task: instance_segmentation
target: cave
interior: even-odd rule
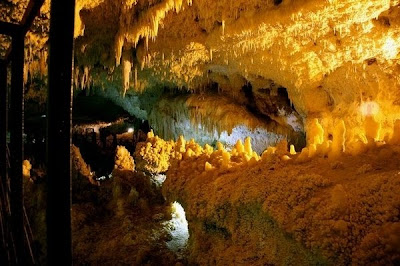
[[[229,0],[69,0],[3,0],[0,6],[0,265],[400,265],[400,0]]]

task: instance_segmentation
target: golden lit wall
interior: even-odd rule
[[[164,83],[190,90],[205,91],[213,81],[218,83],[219,90],[240,101],[242,86],[249,83],[256,89],[268,87],[271,80],[287,89],[291,101],[299,113],[306,119],[305,124],[312,118],[318,118],[327,135],[332,134],[337,117],[345,120],[347,139],[363,139],[366,114],[363,110],[365,104],[374,108],[371,114],[380,125],[377,139],[382,139],[392,131],[394,120],[399,118],[400,90],[400,8],[398,0],[284,0],[278,5],[279,1],[243,0],[236,1],[192,0],[134,0],[117,2],[110,0],[77,0],[75,36],[76,40],[76,84],[92,82],[101,86],[105,80],[90,77],[96,66],[102,65],[110,80],[116,80],[123,96],[130,90],[141,91],[156,84]]]

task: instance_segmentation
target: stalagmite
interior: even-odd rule
[[[154,138],[154,133],[152,129],[151,131],[147,133],[147,138],[149,139]]]
[[[397,119],[394,123],[394,128],[392,137],[390,141],[391,144],[400,144],[400,119]]]
[[[222,151],[226,150],[225,149],[222,143],[221,142],[217,142],[217,150]]]
[[[230,153],[226,151],[222,151],[222,167],[224,168],[228,168],[230,161]]]
[[[135,165],[134,160],[131,155],[130,153],[125,147],[121,146],[117,146],[116,153],[115,164],[114,168],[119,170],[134,171],[135,169]]]
[[[206,154],[211,155],[212,154],[214,150],[213,147],[209,146],[211,145],[205,144],[204,150]]]
[[[189,147],[186,151],[185,156],[186,159],[191,157],[194,156],[194,153],[192,149],[190,148]]]
[[[178,139],[176,146],[176,150],[179,152],[183,153],[184,152],[186,148],[185,149],[186,145],[186,141],[183,136],[180,136]]]
[[[241,140],[239,139],[236,144],[235,147],[238,153],[242,153],[246,150],[245,149],[244,145],[243,145]]]
[[[23,163],[23,176],[27,178],[29,178],[31,174],[30,174],[32,167],[32,166],[29,160],[24,160]]]
[[[296,153],[296,151],[294,145],[290,145],[290,153],[291,155],[295,155]]]
[[[307,138],[307,142],[310,144],[316,144],[314,145],[322,144],[324,140],[324,131],[321,125],[318,120],[319,119],[314,118],[309,122],[308,127],[307,134],[308,132]]]
[[[253,154],[253,152],[251,144],[251,139],[252,138],[248,137],[245,139],[244,146],[244,152],[245,150],[246,154],[251,155]]]
[[[379,134],[381,125],[380,124],[375,118],[373,115],[369,115],[365,117],[364,124],[365,134],[369,142],[374,142],[375,139],[379,138]]]
[[[335,158],[339,157],[342,152],[345,152],[345,137],[346,131],[345,124],[343,120],[340,120],[339,122],[335,124],[335,127],[333,133],[333,138],[331,147],[331,151],[329,155],[330,157]]]
[[[206,162],[205,165],[205,171],[210,171],[216,169],[208,162]]]

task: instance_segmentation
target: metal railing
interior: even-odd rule
[[[31,244],[33,236],[29,221],[23,202],[23,178],[22,167],[24,152],[23,140],[24,126],[24,85],[23,81],[24,65],[24,39],[45,0],[30,0],[23,16],[19,24],[0,21],[0,34],[11,36],[12,42],[4,58],[0,59],[0,182],[0,265],[29,265],[37,263],[37,259],[33,255]],[[73,39],[75,0],[52,1],[51,6],[50,37],[49,78],[47,144],[48,169],[47,186],[48,195],[47,202],[47,251],[48,264],[72,265],[70,210],[71,206],[70,165],[72,86],[71,82],[73,61]],[[11,63],[11,83],[10,90],[7,82],[8,68]],[[10,145],[7,144],[7,134],[10,130]]]

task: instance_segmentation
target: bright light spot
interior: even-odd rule
[[[373,116],[377,114],[378,114],[379,110],[379,106],[376,102],[372,101],[366,101],[368,102],[363,102],[360,107],[360,110],[363,116]]]
[[[177,202],[174,202],[172,205],[172,218],[174,218],[178,219],[181,223],[186,225],[187,227],[187,224],[185,212],[181,204]]]
[[[189,237],[188,224],[184,210],[180,203],[174,202],[171,207],[172,213],[172,219],[165,224],[168,228],[172,237],[170,241],[167,242],[167,247],[179,255],[186,248]]]
[[[393,59],[397,57],[398,51],[399,46],[393,38],[389,37],[388,37],[385,42],[385,43],[382,48],[384,56],[387,59]]]
[[[151,176],[151,180],[156,186],[157,187],[161,187],[163,183],[166,179],[166,175],[160,174],[156,175]]]
[[[127,132],[129,133],[133,133],[134,131],[134,129],[133,128],[129,128]]]

